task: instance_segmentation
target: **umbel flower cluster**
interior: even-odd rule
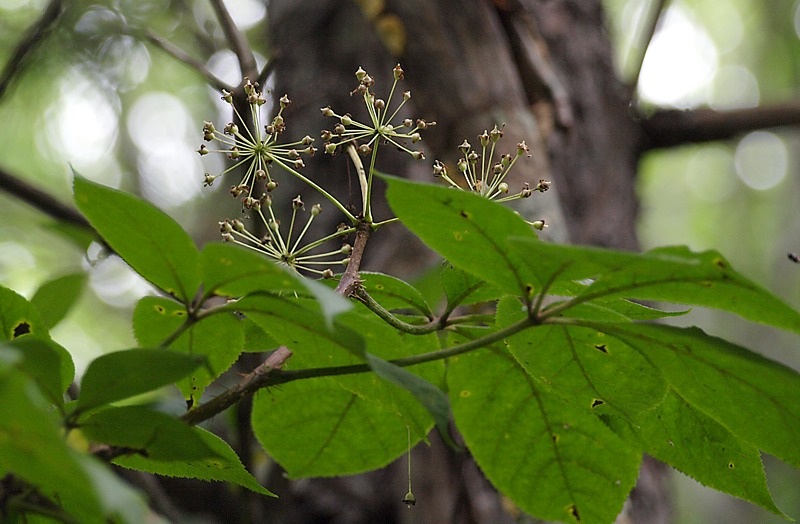
[[[234,162],[219,175],[205,174],[204,185],[209,186],[218,178],[233,172],[244,173],[238,183],[231,186],[230,193],[241,200],[244,211],[261,223],[259,235],[251,232],[239,218],[220,221],[221,238],[260,252],[286,266],[328,278],[334,277],[333,267],[347,265],[352,247],[342,241],[362,223],[374,229],[393,220],[374,223],[371,208],[372,182],[378,150],[381,145],[390,145],[418,160],[424,159],[424,151],[411,148],[421,140],[421,132],[437,124],[422,119],[398,118],[401,110],[411,97],[410,90],[397,97],[397,85],[405,76],[399,64],[393,69],[393,84],[386,100],[373,93],[374,79],[360,67],[355,75],[359,83],[350,95],[360,95],[367,109],[368,121],[359,121],[348,113],[338,114],[330,107],[321,108],[323,115],[336,119],[335,127],[321,132],[324,152],[333,155],[345,150],[357,168],[361,187],[363,206],[357,217],[323,188],[300,172],[305,166],[303,156],[311,156],[317,151],[310,136],[288,143],[281,143],[280,139],[287,126],[282,112],[292,103],[286,94],[279,99],[279,109],[268,125],[262,125],[260,108],[266,101],[258,86],[245,79],[244,90],[250,119],[242,118],[231,92],[223,91],[222,99],[231,106],[234,119],[219,131],[212,122],[203,122],[203,138],[210,146],[201,145],[197,152],[202,156],[212,153],[225,155]],[[437,160],[434,164],[433,173],[454,188],[471,191],[499,202],[528,197],[535,191],[545,192],[550,183],[541,179],[533,189],[526,183],[518,193],[510,194],[505,179],[519,158],[529,153],[524,142],[517,144],[516,154],[495,155],[495,146],[504,134],[496,125],[492,130],[478,136],[482,149],[479,155],[466,140],[459,148],[463,155],[455,167],[464,180],[460,185],[450,174],[446,165]],[[291,216],[285,225],[276,215],[273,200],[280,182],[274,170],[276,166],[307,184],[336,207],[346,220],[332,234],[307,242],[306,237],[312,223],[322,210],[321,204],[314,204],[308,212],[299,195],[291,200]],[[321,246],[339,239],[340,247],[324,250]],[[545,226],[543,220],[530,223],[539,230]],[[360,157],[371,157],[366,170]],[[399,99],[394,108],[391,103]]]

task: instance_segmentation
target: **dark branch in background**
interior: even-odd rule
[[[179,61],[194,69],[206,78],[207,82],[218,91],[226,90],[233,91],[234,87],[225,82],[208,70],[204,63],[192,57],[182,50],[170,42],[148,30],[143,34],[147,40]]]
[[[254,80],[259,77],[256,61],[253,53],[244,35],[236,25],[229,13],[222,0],[211,0],[211,4],[227,40],[231,48],[237,57],[243,77],[249,77]]]
[[[76,210],[56,199],[51,195],[41,190],[0,168],[0,189],[16,197],[55,219],[69,223],[94,232],[94,230],[87,220]]]
[[[24,61],[35,49],[39,45],[43,42],[46,35],[55,25],[55,23],[60,17],[63,12],[63,7],[62,0],[51,0],[38,20],[30,27],[14,49],[5,67],[0,75],[0,99],[4,95],[17,73],[21,70],[21,66]]]
[[[647,51],[669,2],[669,0],[655,0],[647,9],[646,17],[639,37],[641,40],[637,50],[639,54],[636,58],[635,68],[628,82],[632,92],[632,96],[636,98],[636,90],[644,61]]]
[[[268,78],[274,69],[276,62],[277,56],[273,55],[264,66],[258,76],[258,84],[263,88],[266,84]]]
[[[646,138],[641,151],[679,146],[684,144],[705,142],[728,139],[744,133],[760,129],[784,126],[797,126],[800,122],[800,100],[776,105],[723,111],[709,109],[679,110],[660,110],[642,122]]]

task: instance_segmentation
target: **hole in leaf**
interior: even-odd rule
[[[16,338],[23,335],[31,333],[31,328],[30,324],[26,321],[22,321],[13,328],[12,338]]]
[[[454,232],[454,236],[455,240],[459,241],[462,240],[462,236],[460,232]]]
[[[577,507],[573,504],[567,507],[567,512],[577,521],[581,521]]]
[[[595,343],[594,348],[602,352],[607,354],[608,352],[608,350],[606,344],[596,344]]]
[[[186,311],[184,310],[175,310],[172,315],[176,317],[181,317],[186,316]]]
[[[725,261],[720,258],[715,258],[713,261],[714,265],[722,269],[726,269],[729,267],[728,266]]]
[[[470,219],[471,217],[470,213],[464,210],[463,210],[459,212],[460,216],[466,219]]]
[[[591,404],[591,408],[595,408],[605,403],[603,400],[599,399],[594,399]]]
[[[730,462],[728,465],[729,469],[734,469],[735,466],[733,462]]]
[[[460,395],[461,398],[467,398],[471,396],[471,392],[468,390],[462,390],[459,395]]]
[[[560,437],[558,434],[551,434],[551,438],[554,443],[556,443],[559,441]]]
[[[164,314],[166,310],[165,309],[163,306],[159,305],[155,305],[154,307],[157,313],[162,314]]]

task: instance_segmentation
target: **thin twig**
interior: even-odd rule
[[[1,99],[17,74],[22,71],[22,65],[26,58],[44,41],[46,34],[55,26],[55,22],[59,19],[64,10],[62,0],[51,0],[40,17],[27,31],[12,52],[10,57],[5,67],[0,75],[0,97]]]
[[[252,394],[261,387],[261,383],[265,377],[280,369],[292,354],[288,348],[281,346],[270,354],[268,358],[240,381],[236,386],[211,400],[184,414],[180,419],[187,424],[194,425],[210,418]]]
[[[352,250],[350,254],[350,260],[336,288],[336,292],[346,297],[351,296],[361,282],[359,274],[360,267],[364,252],[371,230],[371,225],[365,221],[361,221],[357,224],[356,235]]]
[[[647,8],[647,12],[644,17],[644,24],[639,35],[640,42],[633,52],[638,51],[633,71],[627,85],[631,86],[632,96],[636,96],[636,90],[644,61],[647,51],[658,27],[660,21],[666,10],[669,0],[654,0]]]
[[[276,56],[273,55],[267,62],[262,69],[258,76],[258,83],[261,87],[265,86],[268,79],[270,75],[274,69],[276,64]]]
[[[642,151],[661,148],[673,147],[684,144],[728,139],[744,133],[760,129],[788,126],[797,126],[800,122],[800,100],[774,105],[721,111],[709,109],[681,110],[660,110],[642,122],[646,137],[642,145]]]
[[[55,219],[69,223],[94,233],[94,230],[87,220],[76,210],[56,199],[51,195],[33,186],[21,179],[0,168],[0,189],[16,197]]]
[[[211,4],[216,14],[219,23],[231,48],[237,57],[243,77],[248,77],[255,79],[259,77],[259,73],[253,52],[245,36],[242,32],[236,25],[224,4],[223,0],[211,0]]]
[[[226,90],[232,92],[235,88],[215,75],[206,67],[204,63],[188,54],[184,51],[165,39],[157,35],[150,30],[146,30],[144,34],[145,38],[151,43],[171,56],[195,70],[203,76],[212,87],[219,91]]]

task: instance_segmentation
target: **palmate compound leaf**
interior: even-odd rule
[[[789,368],[729,342],[709,335],[697,328],[681,328],[659,325],[586,323],[591,327],[623,342],[636,349],[661,372],[670,387],[691,406],[717,422],[738,438],[795,466],[800,468],[800,447],[797,440],[800,430],[800,374]]]
[[[232,448],[223,440],[217,436],[201,428],[195,428],[195,432],[205,443],[208,448],[214,453],[215,457],[191,460],[155,460],[138,455],[121,456],[114,459],[113,463],[126,468],[152,473],[169,477],[192,478],[210,481],[219,481],[235,484],[264,495],[275,496],[272,492],[262,486],[258,482],[245,468]]]
[[[199,253],[190,236],[170,217],[152,205],[134,196],[90,181],[75,173],[74,184],[74,195],[76,205],[103,239],[140,275],[164,291],[174,296],[187,305],[192,301],[200,285]]]
[[[606,524],[612,522],[619,512],[636,479],[641,454],[623,441],[595,416],[580,407],[566,403],[536,382],[509,353],[500,349],[484,349],[449,359],[447,378],[455,421],[472,455],[490,481],[524,511],[538,518],[557,521]]]
[[[391,384],[371,373],[315,378],[291,382],[259,393],[254,400],[252,420],[254,432],[264,447],[286,470],[291,477],[328,476],[357,473],[385,466],[407,450],[406,426],[414,433],[412,444],[424,437],[432,426],[431,417],[417,400],[422,395],[430,395],[435,403],[431,383],[441,383],[443,371],[441,362],[415,366],[416,379],[410,379],[404,373]],[[318,312],[308,306],[307,301],[284,296],[261,295],[247,297],[232,305],[252,319],[280,343],[295,352],[285,368],[298,369],[363,364],[369,360],[380,369],[388,359],[439,349],[435,335],[418,336],[408,343],[393,329],[372,316],[353,311],[339,315],[330,330],[325,326]],[[416,391],[416,399],[407,389]],[[405,389],[393,385],[400,382]]]
[[[672,302],[681,304],[706,306],[733,312],[746,319],[778,327],[800,333],[800,313],[763,288],[732,269],[722,255],[714,251],[695,253],[684,247],[672,247],[660,248],[643,253],[628,253],[596,248],[548,244],[527,238],[509,238],[508,244],[511,251],[543,280],[555,276],[560,280],[595,280],[579,293],[576,300],[582,302],[615,297]]]
[[[184,377],[180,377],[176,384],[186,399],[193,405],[198,402],[206,386],[231,367],[243,350],[245,339],[243,322],[230,312],[224,311],[205,317],[193,323],[168,345],[169,349],[197,357],[205,357],[206,365],[195,369]],[[143,297],[137,304],[133,317],[133,325],[134,333],[141,346],[155,347],[161,345],[167,338],[172,336],[187,320],[187,311],[183,305],[169,299],[158,297]]]
[[[760,454],[757,448],[742,441],[711,418],[694,408],[672,390],[669,390],[663,402],[653,409],[637,414],[632,422],[626,422],[619,418],[607,417],[606,423],[630,442],[639,442],[641,450],[707,486],[749,501],[779,515],[783,515],[773,501],[768,489]]]
[[[594,329],[563,325],[543,325],[520,332],[505,341],[512,354],[531,377],[548,390],[560,396],[564,401],[584,410],[598,414],[612,414],[631,422],[640,412],[653,408],[662,401],[667,390],[666,385],[659,371],[634,349],[618,340],[611,340],[604,334]],[[527,314],[517,298],[507,297],[500,301],[497,310],[497,327],[505,327],[525,318]]]
[[[408,228],[453,265],[494,285],[501,290],[512,294],[526,296],[539,282],[534,271],[522,262],[517,255],[509,250],[505,240],[510,237],[521,237],[536,241],[537,237],[531,226],[511,210],[501,205],[470,193],[440,186],[416,183],[392,177],[386,177],[388,187],[387,198],[393,211]]]

